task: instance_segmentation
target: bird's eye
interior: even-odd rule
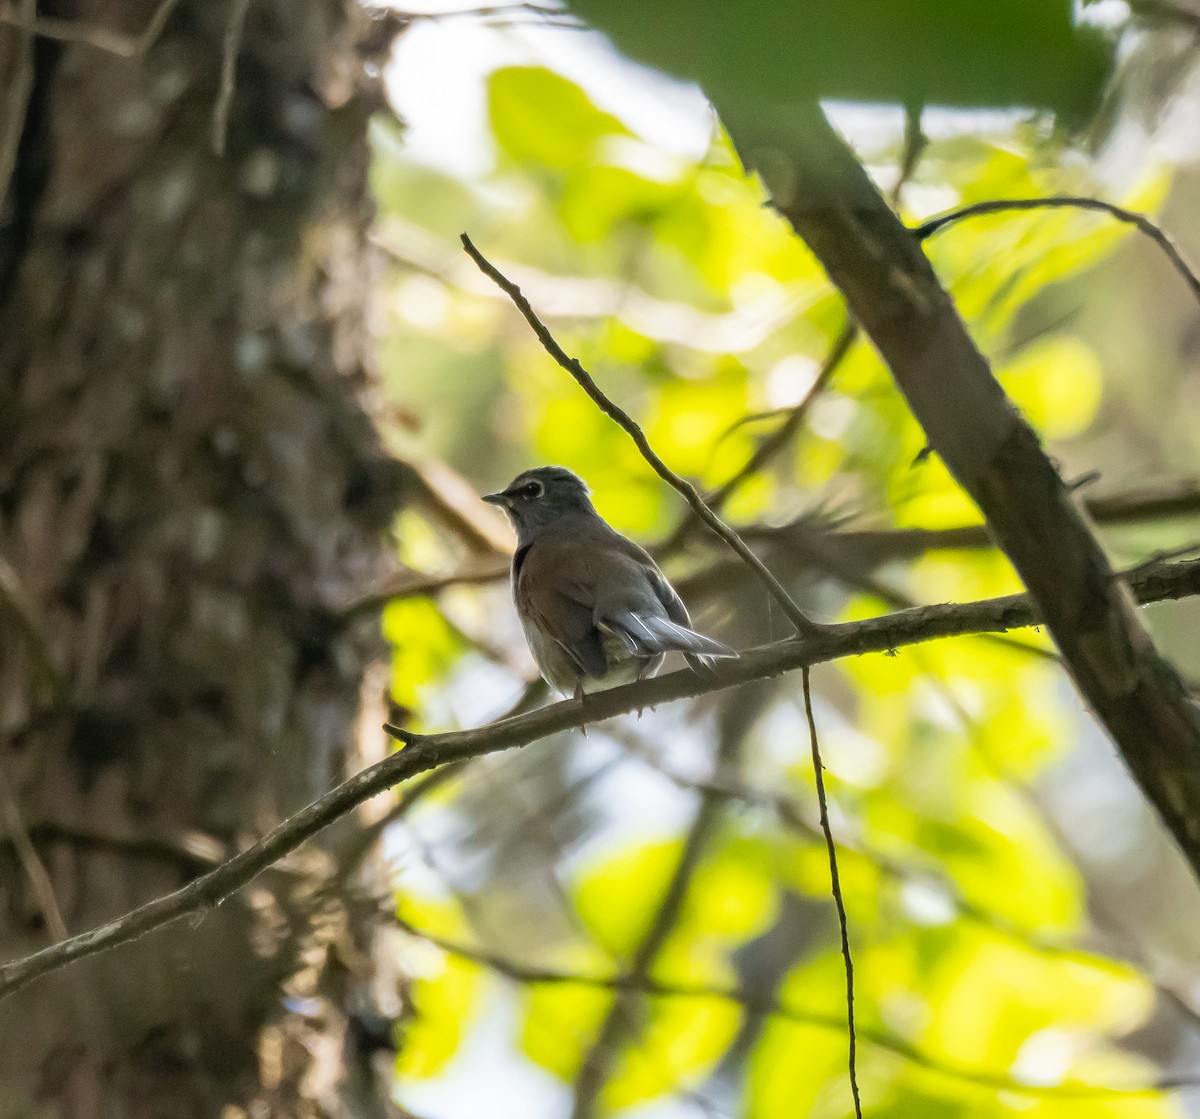
[[[530,481],[521,487],[521,492],[523,496],[533,499],[540,498],[544,492],[544,487],[539,481]]]

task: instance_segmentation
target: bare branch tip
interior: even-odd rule
[[[393,724],[385,723],[383,726],[384,731],[391,737],[397,740],[404,746],[416,745],[423,740],[425,736],[412,732],[406,730]]]

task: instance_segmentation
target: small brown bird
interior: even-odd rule
[[[512,563],[512,594],[530,649],[545,679],[561,693],[581,697],[588,682],[609,686],[656,673],[668,651],[683,652],[694,671],[708,666],[710,659],[738,656],[731,648],[692,630],[686,606],[647,552],[611,528],[594,509],[585,482],[565,468],[550,465],[523,472],[503,491],[482,498],[503,508],[514,524],[519,541]]]

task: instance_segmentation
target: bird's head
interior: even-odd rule
[[[559,466],[547,466],[528,470],[520,474],[501,492],[484,495],[483,500],[501,507],[510,517],[521,541],[526,541],[564,516],[575,513],[595,513],[585,482],[571,471]]]

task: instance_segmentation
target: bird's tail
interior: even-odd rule
[[[632,611],[623,611],[606,621],[604,627],[624,642],[632,656],[649,656],[674,651],[685,653],[693,667],[697,667],[697,661],[704,667],[709,667],[706,662],[710,659],[737,658],[737,652],[722,643],[677,623],[662,615],[639,614]]]

